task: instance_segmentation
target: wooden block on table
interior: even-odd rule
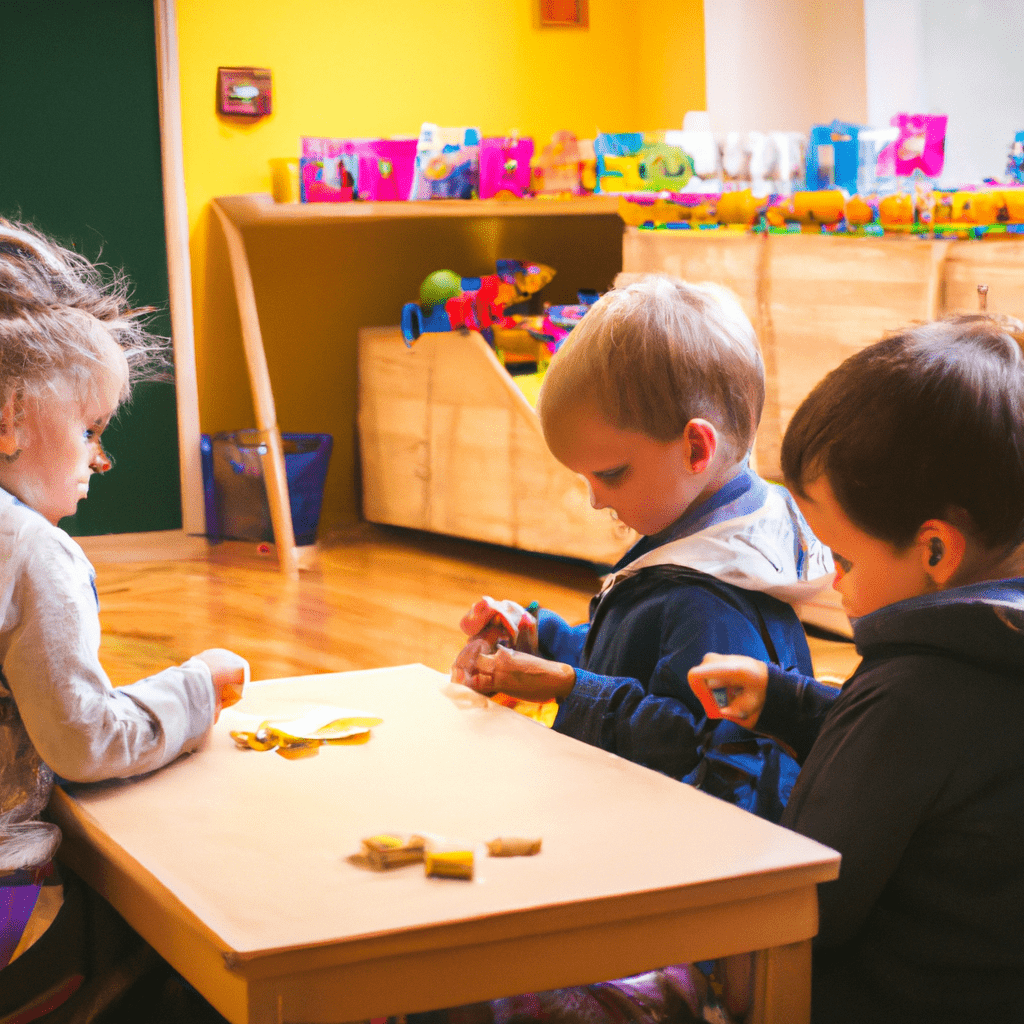
[[[365,328],[359,338],[359,429],[362,466],[364,518],[372,522],[402,526],[611,565],[638,537],[606,512],[591,509],[586,482],[556,461],[547,449],[536,413],[480,334],[468,332],[423,335],[409,350],[398,328]]]

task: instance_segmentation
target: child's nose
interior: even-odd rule
[[[94,448],[90,464],[90,469],[96,473],[102,474],[108,471],[112,468],[112,461],[98,441],[94,443]]]

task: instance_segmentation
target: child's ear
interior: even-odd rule
[[[12,393],[8,400],[0,410],[0,455],[14,455],[19,447],[15,420],[16,416],[16,396]]]
[[[709,422],[702,419],[693,419],[687,423],[683,435],[688,445],[688,462],[690,470],[696,474],[705,471],[711,463],[717,450],[717,429]]]
[[[916,541],[923,569],[939,590],[945,589],[962,565],[967,547],[966,537],[962,531],[945,520],[932,519],[927,521],[920,527]]]

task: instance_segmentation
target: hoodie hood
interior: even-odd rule
[[[739,496],[722,494],[726,500],[716,502],[717,495],[698,511],[697,529],[672,539],[638,554],[603,580],[602,593],[620,580],[647,566],[665,564],[683,566],[704,572],[723,582],[747,590],[762,592],[792,604],[808,601],[832,582],[834,569],[830,552],[814,536],[787,490],[767,483],[746,468],[738,479],[722,490],[742,490]],[[643,548],[643,540],[632,551]]]
[[[853,621],[854,638],[858,652],[866,658],[876,654],[891,654],[898,646],[930,650],[998,672],[1019,675],[1024,682],[1024,577],[980,583],[921,596],[892,604]]]

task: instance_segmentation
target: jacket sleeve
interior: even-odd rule
[[[539,649],[542,656],[551,660],[570,665],[575,667],[579,665],[589,629],[589,624],[585,623],[574,627],[569,625],[565,620],[555,613],[546,609],[540,609],[537,616]]]
[[[554,729],[679,779],[691,771],[699,760],[700,729],[706,718],[699,701],[688,686],[687,672],[709,652],[746,654],[767,661],[764,643],[756,627],[736,609],[707,590],[688,587],[670,609],[671,623],[662,636],[660,654],[650,680],[605,676],[577,668],[574,690],[561,701]]]
[[[950,712],[955,700],[945,697],[936,700],[936,680],[942,674],[931,666],[914,674],[913,658],[902,658],[896,672],[881,686],[876,672],[855,676],[837,698],[800,773],[780,823],[838,851],[842,857],[839,879],[819,885],[820,929],[814,945],[824,948],[842,945],[854,937],[883,897],[884,889],[896,871],[914,835],[948,783],[949,772],[963,743],[961,716]]]
[[[782,741],[794,750],[801,764],[808,756],[826,715],[839,694],[839,690],[796,672],[786,671],[774,665],[769,665],[766,701],[756,726],[757,732]]]
[[[91,566],[76,545],[49,543],[28,552],[12,599],[18,615],[3,658],[3,673],[29,737],[45,762],[59,775],[71,781],[87,782],[136,775],[164,766],[185,750],[195,749],[213,722],[215,703],[211,674],[205,663],[195,658],[126,687],[113,688],[98,659],[100,628]]]

